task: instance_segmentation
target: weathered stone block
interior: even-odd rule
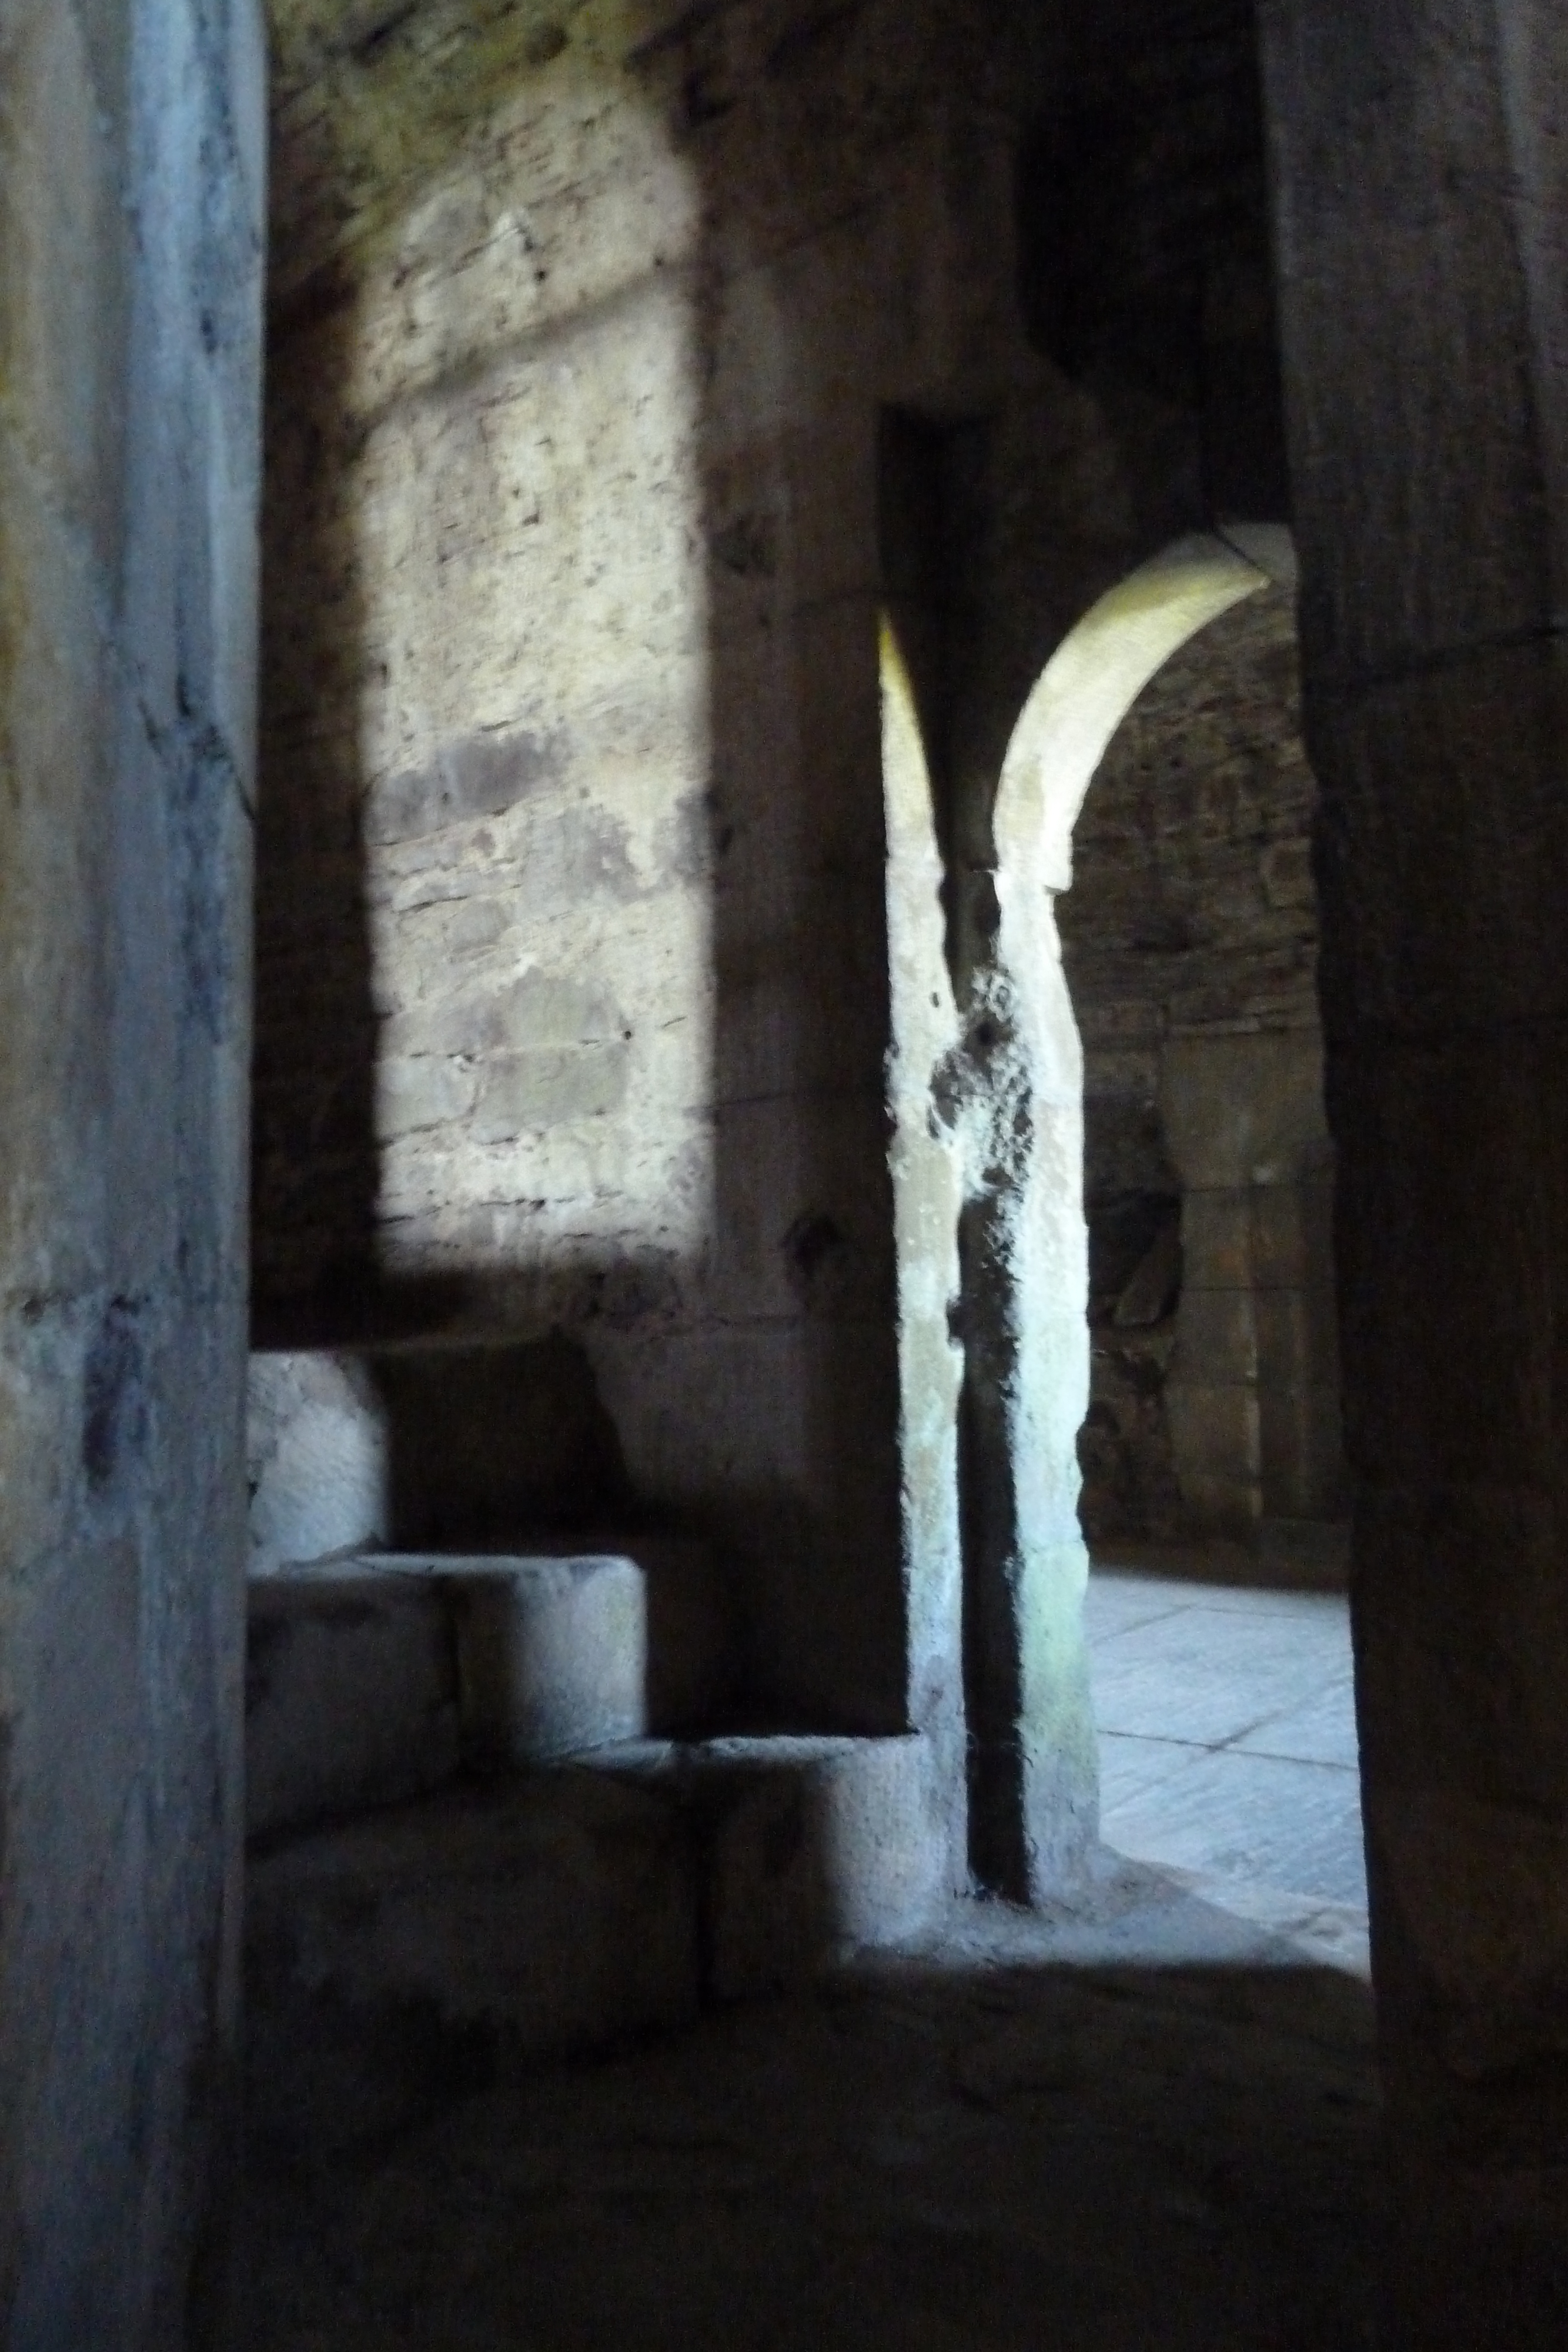
[[[1229,1187],[1221,1189],[1189,1189],[1181,1202],[1181,1233],[1185,1290],[1244,1291],[1253,1280],[1254,1189]]]
[[[867,1740],[781,1738],[765,1740],[716,1740],[696,1754],[698,1803],[712,1810],[706,1858],[711,1988],[720,1999],[742,1998],[781,1987],[809,1974],[844,1945],[888,1943],[915,1929],[942,1890],[946,1856],[929,1784],[929,1751],[921,1738]]]
[[[1322,1100],[1322,1044],[1314,1031],[1287,1031],[1254,1035],[1211,1034],[1172,1038],[1165,1052],[1161,1097],[1169,1149],[1185,1184],[1200,1189],[1239,1187],[1291,1181],[1324,1164],[1330,1146]]]
[[[918,1927],[948,1885],[948,1844],[929,1743],[919,1736],[862,1739],[830,1736],[725,1737],[688,1747],[643,1742],[604,1751],[572,1769],[623,1779],[678,1803],[690,1822],[700,1863],[707,1990],[720,2000],[752,1997],[801,1981],[850,1947],[895,1942]]]
[[[400,1801],[438,1785],[455,1772],[460,1759],[457,1661],[447,1597],[433,1580],[396,1578],[353,1561],[342,1567],[250,1580],[246,1669],[246,1827],[251,1837]]]
[[[1312,1360],[1312,1334],[1306,1292],[1297,1287],[1278,1286],[1253,1294],[1251,1303],[1258,1376],[1261,1388],[1271,1396],[1284,1396],[1309,1384],[1318,1370]],[[1333,1361],[1322,1369],[1333,1376]]]
[[[1202,1386],[1256,1381],[1259,1372],[1256,1297],[1250,1289],[1203,1289],[1185,1286],[1179,1309],[1176,1345],[1171,1370],[1171,1386]]]
[[[1331,1225],[1333,1188],[1326,1183],[1291,1184],[1255,1188],[1251,1201],[1253,1277],[1259,1286],[1300,1288],[1332,1278]]]
[[[546,1760],[653,1734],[664,1737],[706,1730],[723,1717],[735,1673],[735,1645],[722,1580],[707,1547],[654,1538],[632,1554],[507,1556],[381,1554],[251,1580],[249,1671],[249,1828],[253,1835],[398,1800],[435,1785],[456,1769],[459,1750],[484,1767]]]
[[[1348,1485],[1343,1450],[1338,1383],[1308,1381],[1295,1387],[1264,1387],[1260,1393],[1260,1468],[1265,1512],[1289,1520],[1336,1520],[1347,1507]]]
[[[384,780],[367,804],[366,840],[378,846],[423,837],[468,818],[503,814],[527,794],[555,779],[557,763],[549,742],[520,728],[512,731],[466,736],[449,742],[425,770],[401,770]]]
[[[529,1130],[607,1115],[625,1100],[629,1076],[628,1055],[620,1045],[590,1044],[568,1048],[525,1050],[494,1057],[486,1064],[471,1139],[478,1144],[502,1141]]]
[[[343,1827],[319,1831],[253,1860],[247,1885],[246,1965],[250,2128],[258,2143],[319,2155],[391,2128],[518,2064],[688,2022],[698,2007],[697,1913],[690,1840],[676,1808],[658,1795],[602,1775],[567,1769],[481,1790],[465,1788]]]
[[[1281,908],[1308,908],[1315,911],[1316,897],[1309,842],[1303,838],[1283,840],[1269,844],[1260,856],[1260,875],[1264,893],[1270,906]]]
[[[387,1024],[381,1043],[385,1055],[492,1056],[523,1051],[569,1048],[616,1039],[624,1018],[602,983],[530,969],[502,985],[477,984],[474,969],[443,967],[446,938],[437,933],[428,958],[406,945],[407,918],[403,918],[396,935],[402,948],[392,978],[421,982],[417,1003]]]
[[[250,1504],[250,1559],[252,1574],[380,1544],[390,1533],[388,1432],[373,1383],[360,1359],[319,1352],[252,1354],[249,1361],[246,1450]]]
[[[1197,1525],[1244,1537],[1250,1535],[1260,1511],[1259,1415],[1256,1388],[1249,1384],[1214,1386],[1173,1384],[1166,1391],[1173,1454],[1186,1509]]]
[[[464,1118],[473,1108],[479,1080],[473,1069],[457,1059],[423,1055],[407,1060],[383,1060],[376,1073],[376,1128],[378,1136],[384,1139],[449,1124]]]
[[[451,1595],[455,1624],[465,1745],[477,1760],[491,1763],[549,1759],[642,1736],[649,1727],[645,1580],[632,1560],[622,1557],[550,1559],[409,1560],[399,1564],[439,1578]]]

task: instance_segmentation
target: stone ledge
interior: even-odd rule
[[[688,1732],[720,1718],[727,1695],[729,1661],[723,1607],[706,1550],[695,1545],[652,1541],[636,1553],[361,1554],[251,1578],[247,1678],[248,1830],[253,1838],[404,1800],[453,1778],[463,1759],[487,1769],[544,1761],[643,1736]]]
[[[604,2048],[689,2023],[706,2001],[737,2001],[805,1981],[852,1949],[895,1942],[918,1929],[940,1896],[946,1845],[931,1822],[926,1743],[914,1736],[877,1741],[827,1737],[736,1738],[693,1745],[632,1741],[554,1768],[451,1788],[416,1802],[278,1842],[253,1854],[247,1890],[246,1965],[251,2120],[262,2144],[291,2156],[317,2156],[391,2132],[463,2093],[568,2052]]]

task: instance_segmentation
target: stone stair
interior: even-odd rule
[[[623,1554],[357,1554],[250,1579],[247,1666],[247,1832],[252,1840],[412,1797],[441,1785],[460,1770],[536,1765],[651,1735],[694,1735],[721,1720],[732,1697],[733,1654],[722,1592],[704,1547],[654,1539]]]
[[[706,1546],[658,1537],[589,1549],[356,1550],[280,1563],[277,1530],[341,1533],[342,1509],[310,1517],[308,1496],[279,1490],[277,1447],[260,1481],[269,1539],[252,1561],[246,1687],[247,1769],[246,1986],[249,2120],[256,2146],[296,2161],[357,2147],[518,2067],[687,2025],[706,2005],[775,1991],[814,1972],[845,1947],[895,1939],[915,1927],[939,1895],[944,1856],[922,1739],[737,1733],[734,1626],[725,1585]],[[297,1478],[309,1480],[320,1431],[295,1418]]]

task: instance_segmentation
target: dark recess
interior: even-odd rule
[[[1063,104],[1031,126],[1021,146],[1017,194],[1020,301],[1031,341],[1069,374],[1113,405],[1129,398],[1178,413],[1186,420],[1188,491],[1202,519],[1286,519],[1289,502],[1256,16],[1251,0],[1206,0],[1155,10],[1136,0],[1079,13]]]

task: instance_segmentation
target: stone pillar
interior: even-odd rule
[[[1331,1521],[1341,1508],[1337,1336],[1328,1287],[1327,1190],[1330,1148],[1323,1113],[1322,1055],[1314,1032],[1193,1034],[1170,1040],[1162,1055],[1161,1102],[1167,1149],[1183,1183],[1183,1282],[1167,1402],[1175,1466],[1194,1527],[1253,1542],[1275,1522]]]
[[[245,1184],[264,48],[252,0],[19,0],[0,17],[0,2336],[7,2352],[170,2352],[205,2335],[221,2272],[222,2204],[234,2143],[243,1661]]]
[[[1336,1238],[1354,1514],[1353,1589],[1376,1981],[1396,2195],[1393,2340],[1415,2347],[1560,2345],[1568,2325],[1568,20],[1557,0],[1398,0],[1373,8],[1314,0],[1263,0],[1301,612],[1308,746],[1322,793],[1318,847],[1328,1102],[1337,1156]]]
[[[1059,1897],[1087,1868],[1099,1834],[1099,1761],[1082,1612],[1089,1563],[1080,1523],[1077,1440],[1089,1402],[1088,1265],[1083,1205],[1083,1055],[1062,961],[1056,903],[1071,880],[1071,829],[1111,735],[1152,673],[1197,629],[1263,585],[1265,574],[1234,550],[1202,536],[1178,541],[1091,601],[1069,633],[1019,630],[1052,529],[1047,509],[1014,537],[1012,562],[998,561],[972,640],[959,639],[955,668],[975,684],[952,740],[968,748],[953,758],[946,891],[956,1040],[932,1074],[931,1114],[956,1139],[962,1194],[956,1329],[963,1352],[958,1459],[962,1528],[964,1685],[971,1861],[979,1885],[1020,1903]],[[1034,439],[1026,410],[1013,419],[1013,460],[1029,480],[1023,448]]]
[[[936,1076],[936,1104],[962,1138],[965,1197],[958,1227],[964,1375],[959,1414],[959,1479],[964,1545],[963,1632],[971,1861],[978,1885],[1015,1902],[1035,1904],[1059,1895],[1082,1873],[1099,1830],[1098,1755],[1082,1620],[1089,1559],[1076,1513],[1080,1486],[1075,1441],[1088,1405],[1087,1256],[1082,1200],[1082,1053],[1062,970],[1051,895],[1029,869],[998,873],[999,912],[993,961],[971,974],[965,1034]]]

